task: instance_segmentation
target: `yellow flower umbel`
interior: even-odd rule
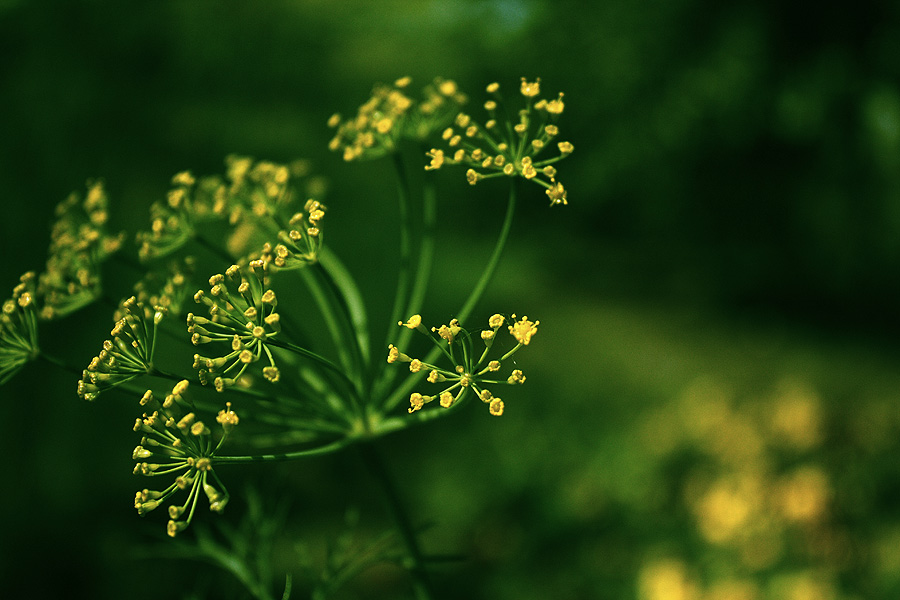
[[[421,323],[421,316],[415,315],[407,322],[399,325],[423,332],[437,345],[453,365],[453,369],[445,369],[406,355],[393,345],[389,346],[388,363],[401,362],[408,363],[411,373],[427,372],[427,382],[442,386],[442,390],[429,396],[416,392],[411,395],[409,412],[414,413],[437,398],[441,407],[448,408],[463,401],[470,392],[489,406],[489,412],[497,417],[503,414],[505,404],[485,386],[505,384],[512,385],[524,383],[525,377],[521,370],[513,369],[506,379],[497,379],[503,363],[523,346],[528,345],[537,331],[539,321],[533,322],[524,317],[507,328],[518,344],[498,359],[489,360],[489,353],[498,332],[507,319],[502,315],[496,314],[489,319],[489,328],[481,331],[477,336],[485,346],[480,354],[476,352],[474,336],[453,319],[449,324],[427,330]]]
[[[257,362],[265,354],[269,364],[262,371],[265,378],[273,382],[278,381],[280,374],[266,340],[275,336],[281,331],[279,316],[275,311],[277,301],[274,290],[269,289],[264,262],[252,261],[249,268],[251,272],[249,276],[245,276],[240,267],[234,264],[223,274],[213,275],[209,281],[211,288],[209,295],[200,290],[195,296],[195,302],[206,304],[209,308],[210,319],[189,313],[187,317],[188,332],[192,334],[193,345],[217,342],[230,344],[231,352],[221,357],[211,358],[194,355],[194,368],[199,370],[200,379],[205,385],[212,377],[216,390],[222,391],[236,382],[245,371],[249,364]]]
[[[240,235],[241,225],[247,225],[273,231],[286,228],[287,222],[295,216],[300,202],[311,197],[321,197],[326,187],[322,179],[308,176],[311,168],[307,160],[296,160],[287,165],[266,161],[255,161],[249,157],[232,155],[226,158],[227,176],[229,183],[226,195],[229,223],[237,228],[236,235]]]
[[[101,352],[92,359],[77,386],[77,394],[82,399],[92,401],[96,399],[101,392],[153,371],[152,361],[155,349],[157,327],[165,314],[165,309],[159,306],[155,307],[150,318],[145,318],[145,308],[132,296],[123,302],[119,310],[125,314],[116,323],[111,332],[112,340],[104,340]]]
[[[40,316],[45,319],[53,319],[67,315],[89,304],[98,298],[101,292],[100,263],[121,247],[123,236],[108,234],[106,226],[108,219],[108,201],[102,182],[88,182],[88,189],[84,199],[74,193],[56,207],[57,220],[53,227],[45,271],[38,278],[37,293],[44,298]]]
[[[212,511],[221,513],[230,497],[213,469],[214,457],[239,419],[228,402],[225,410],[220,411],[216,419],[222,428],[222,435],[214,445],[211,429],[197,417],[192,403],[184,397],[189,384],[185,379],[174,386],[173,391],[160,402],[149,389],[139,402],[151,413],[145,412],[141,418],[136,419],[133,429],[143,435],[141,442],[133,451],[133,459],[137,462],[133,473],[150,477],[175,476],[175,481],[161,491],[144,489],[136,493],[134,505],[141,517],[153,510],[180,491],[187,490],[188,496],[182,505],[173,504],[168,507],[169,521],[167,527],[168,535],[173,536],[187,527],[193,518],[201,492],[207,496]]]
[[[288,222],[288,229],[284,229],[278,232],[278,238],[280,242],[273,247],[271,243],[264,244],[260,259],[267,264],[283,270],[288,270],[301,268],[318,261],[318,255],[322,245],[322,238],[320,222],[325,215],[326,206],[313,199],[309,199],[304,206],[304,211],[295,213]]]
[[[20,282],[13,290],[12,298],[4,301],[0,315],[0,386],[10,379],[29,361],[37,357],[39,353],[37,323],[37,312],[35,302],[35,284],[36,276],[32,271],[21,275]]]
[[[345,161],[377,158],[394,151],[401,139],[423,140],[450,123],[453,117],[466,100],[454,81],[437,78],[423,89],[422,98],[419,102],[407,94],[412,78],[404,77],[395,81],[392,85],[378,84],[374,87],[371,98],[358,108],[356,118],[343,120],[337,113],[329,119],[328,125],[337,130],[328,147],[334,151],[341,151]]]
[[[184,304],[192,294],[189,287],[194,274],[195,261],[193,257],[188,256],[178,260],[173,260],[165,267],[159,267],[148,272],[134,287],[134,295],[138,303],[144,307],[144,318],[149,320],[153,318],[158,307],[164,308],[168,316],[181,316]],[[118,310],[114,318],[118,320],[126,316],[126,312],[123,307]]]
[[[468,165],[467,180],[472,185],[483,179],[502,176],[520,176],[545,188],[551,204],[567,204],[567,192],[562,183],[557,180],[557,170],[553,165],[573,152],[573,145],[567,141],[557,141],[559,131],[556,122],[564,109],[563,94],[552,100],[538,99],[540,92],[540,79],[530,82],[523,77],[519,91],[526,101],[526,107],[518,112],[518,122],[498,121],[501,100],[498,83],[493,83],[486,87],[492,98],[483,104],[489,118],[484,124],[477,123],[467,114],[459,112],[453,125],[442,132],[447,148],[433,148],[427,155],[432,159],[426,170],[438,169],[445,165]],[[541,159],[549,150],[555,150],[559,154]]]
[[[148,260],[169,254],[179,249],[196,235],[197,229],[201,223],[214,219],[225,219],[227,203],[226,189],[222,181],[216,177],[208,177],[197,180],[188,170],[175,175],[171,180],[172,188],[167,195],[166,202],[155,202],[151,207],[151,230],[137,233],[140,260]]]

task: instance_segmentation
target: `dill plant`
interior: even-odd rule
[[[380,482],[396,522],[399,547],[381,540],[366,547],[361,558],[346,550],[328,580],[313,591],[321,599],[340,582],[377,561],[392,560],[408,568],[416,598],[430,598],[432,591],[417,535],[388,466],[377,449],[377,438],[446,416],[468,404],[485,404],[487,415],[504,415],[501,387],[524,384],[527,377],[510,358],[531,343],[541,322],[503,312],[473,320],[473,313],[494,272],[509,235],[522,179],[540,185],[552,205],[567,204],[567,194],[554,165],[573,151],[572,143],[558,140],[564,95],[541,100],[541,81],[522,79],[518,91],[525,106],[509,117],[497,83],[488,84],[482,124],[462,109],[468,100],[454,81],[438,78],[413,94],[409,77],[374,87],[371,97],[349,118],[336,114],[327,123],[335,132],[328,146],[349,162],[389,158],[398,180],[400,261],[391,314],[383,339],[372,339],[364,295],[327,240],[327,211],[321,179],[311,175],[309,163],[276,164],[240,156],[228,156],[224,176],[195,177],[189,170],[174,175],[167,197],[150,207],[150,229],[135,233],[129,246],[126,234],[108,229],[109,203],[101,181],[89,181],[85,195],[73,194],[59,205],[44,271],[24,273],[0,313],[0,384],[9,380],[30,361],[42,360],[79,375],[74,390],[82,400],[97,401],[110,394],[135,403],[134,473],[146,481],[135,494],[134,507],[141,516],[163,511],[168,535],[176,538],[194,522],[204,504],[214,513],[224,510],[230,498],[223,466],[308,459],[358,445],[369,469]],[[466,300],[448,323],[427,323],[426,293],[433,257],[438,195],[431,173],[415,191],[399,148],[409,143],[420,145],[426,172],[460,166],[469,184],[505,177],[508,181],[507,206],[492,252]],[[113,305],[113,327],[94,358],[57,356],[41,348],[39,331],[100,300]],[[204,529],[198,533],[198,552],[234,573],[256,598],[272,597],[245,562],[213,544]],[[104,262],[119,260],[139,274],[129,290],[104,281]],[[298,306],[282,290],[297,281],[306,287],[316,307]],[[312,314],[324,324],[326,344],[309,336],[304,321]],[[430,349],[420,357],[411,356],[415,333],[427,339]],[[512,348],[501,354],[493,345],[500,336],[511,336]],[[197,270],[218,264],[210,276]]]

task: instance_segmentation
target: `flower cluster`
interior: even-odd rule
[[[78,382],[77,391],[79,398],[91,401],[95,400],[101,392],[153,371],[153,358],[156,342],[157,326],[166,314],[166,309],[160,306],[153,307],[151,312],[133,296],[122,302],[119,312],[124,315],[116,323],[111,332],[112,339],[104,341],[100,353],[92,359],[87,369],[83,371],[82,379]],[[148,311],[153,313],[148,319],[146,315]]]
[[[499,416],[503,414],[505,404],[489,390],[485,385],[507,384],[511,385],[524,383],[525,377],[521,370],[514,369],[506,379],[496,379],[503,362],[524,346],[529,344],[537,329],[540,321],[531,321],[525,316],[516,322],[516,315],[511,315],[512,323],[507,328],[518,344],[497,360],[487,360],[498,331],[507,320],[503,315],[495,314],[489,320],[489,329],[482,330],[479,336],[485,346],[479,355],[473,343],[473,336],[454,319],[450,323],[428,331],[422,324],[421,316],[415,314],[406,323],[400,322],[401,326],[417,330],[426,335],[437,345],[454,366],[451,371],[406,355],[393,345],[389,346],[388,363],[407,362],[412,373],[428,371],[427,382],[441,385],[445,388],[436,394],[426,395],[416,392],[410,395],[410,413],[420,410],[426,404],[437,398],[441,407],[448,408],[464,400],[470,390],[483,402],[489,405],[491,415]]]
[[[194,368],[198,369],[201,382],[205,385],[212,379],[216,389],[221,391],[234,384],[244,373],[249,364],[257,362],[265,354],[269,364],[262,369],[263,376],[270,381],[277,382],[281,376],[266,342],[281,331],[279,316],[275,311],[277,304],[275,292],[268,288],[265,262],[258,260],[249,264],[250,275],[245,277],[243,270],[237,265],[230,266],[224,274],[213,275],[209,281],[211,287],[209,295],[200,289],[194,296],[195,301],[209,307],[210,319],[191,313],[187,314],[187,327],[194,345],[221,342],[230,344],[231,352],[213,359],[194,354]]]
[[[553,164],[571,154],[574,148],[569,141],[555,143],[558,155],[540,160],[539,156],[552,146],[559,133],[556,121],[564,109],[563,94],[552,100],[537,99],[540,93],[540,79],[530,82],[523,78],[519,90],[526,100],[526,108],[519,111],[517,123],[498,122],[500,103],[499,84],[491,83],[486,90],[494,97],[483,104],[490,117],[483,125],[476,123],[469,114],[461,113],[457,115],[453,125],[444,130],[442,136],[447,145],[446,149],[433,148],[427,154],[431,159],[428,170],[437,169],[446,164],[459,164],[471,166],[465,175],[472,186],[482,179],[500,176],[519,176],[543,186],[552,204],[567,204],[567,190],[556,178],[557,172]]]
[[[190,172],[186,171],[177,174],[171,179],[172,189],[168,192],[166,202],[155,202],[151,207],[151,230],[137,233],[140,259],[145,261],[167,255],[179,249],[196,235],[198,225],[211,219],[224,218],[227,204],[225,184],[217,177],[204,177],[198,182]]]
[[[304,211],[295,213],[288,222],[288,229],[279,231],[278,236],[280,243],[273,246],[269,241],[265,243],[259,258],[268,265],[273,265],[279,269],[288,270],[301,268],[316,262],[322,245],[322,237],[319,223],[324,216],[326,206],[313,199],[309,199],[304,206]]]
[[[173,504],[168,507],[169,520],[167,527],[168,535],[173,536],[187,527],[193,518],[201,491],[207,496],[212,511],[221,513],[230,497],[213,469],[213,459],[227,437],[240,420],[228,402],[215,420],[222,426],[222,435],[214,445],[211,429],[198,418],[190,401],[185,398],[189,381],[183,380],[174,386],[170,393],[160,402],[149,389],[139,402],[151,413],[145,412],[141,418],[136,419],[133,429],[143,436],[139,445],[133,450],[133,459],[137,462],[133,473],[148,476],[175,476],[174,482],[161,491],[144,489],[136,493],[134,505],[140,515],[145,515],[180,491],[188,490],[188,496],[182,505]]]
[[[156,312],[158,307],[165,309],[167,315],[180,315],[185,302],[191,295],[188,287],[193,277],[195,264],[194,257],[188,256],[178,260],[174,260],[165,267],[148,271],[145,277],[134,286],[134,295],[138,303],[144,307],[144,315],[146,319],[151,319]],[[120,308],[115,315],[116,320],[123,318],[127,312]]]
[[[286,165],[264,161],[254,162],[249,157],[230,156],[227,160],[229,181],[229,223],[235,228],[228,240],[228,249],[235,256],[248,255],[252,258],[274,263],[281,268],[299,268],[317,260],[322,241],[320,221],[324,216],[325,206],[315,199],[323,195],[326,187],[323,178],[308,177],[310,166],[308,161],[298,160]],[[296,209],[299,198],[307,198],[303,210]],[[259,248],[262,244],[262,252],[248,253],[250,248]],[[280,242],[272,242],[276,237]]]
[[[359,108],[355,118],[344,120],[338,113],[332,116],[327,124],[337,131],[328,146],[333,151],[342,151],[344,160],[371,159],[393,152],[401,139],[423,140],[450,123],[453,117],[466,100],[454,81],[437,78],[423,89],[423,99],[418,102],[407,94],[407,89],[411,83],[411,77],[404,77],[397,80],[391,85],[379,84],[374,87],[371,97]]]
[[[4,301],[0,315],[0,384],[5,383],[27,363],[38,355],[37,311],[35,301],[35,273],[29,272],[21,276],[20,283],[13,288],[12,298]]]
[[[37,292],[43,299],[41,318],[52,319],[70,314],[97,299],[101,291],[99,264],[122,246],[123,235],[110,235],[105,228],[108,218],[108,200],[102,182],[88,182],[88,190],[84,199],[74,193],[56,207],[57,220],[53,226],[45,271],[38,278]]]

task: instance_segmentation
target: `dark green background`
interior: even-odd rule
[[[508,0],[495,1],[33,2],[6,0],[0,6],[0,284],[10,290],[23,271],[42,269],[53,206],[89,178],[103,177],[112,200],[113,224],[131,229],[146,227],[149,203],[163,197],[174,172],[220,173],[224,155],[234,152],[282,162],[305,156],[331,181],[327,239],[353,269],[378,315],[393,293],[384,287],[395,242],[393,184],[387,163],[346,164],[326,151],[328,115],[353,112],[375,83],[410,74],[420,84],[437,75],[456,79],[477,105],[484,85],[494,80],[513,90],[520,76],[541,77],[545,93],[566,92],[561,132],[577,149],[559,168],[571,205],[549,208],[536,185],[523,197],[506,258],[477,315],[516,311],[542,320],[541,332],[521,360],[530,376],[499,421],[474,411],[424,432],[400,434],[388,446],[420,521],[436,523],[425,535],[426,549],[471,557],[437,575],[447,598],[636,598],[643,565],[657,555],[676,557],[705,585],[732,573],[733,556],[700,538],[681,497],[690,473],[710,458],[692,446],[662,456],[646,452],[642,434],[656,409],[664,411],[698,381],[715,381],[739,412],[764,414],[787,380],[811,391],[820,406],[823,442],[805,453],[771,451],[776,471],[810,463],[827,472],[832,491],[827,527],[849,540],[847,557],[823,557],[792,547],[768,570],[740,574],[777,597],[781,578],[813,571],[839,597],[892,597],[900,588],[900,564],[882,550],[900,542],[897,377],[900,283],[900,9],[895,2],[858,2],[845,10],[771,2]],[[0,451],[4,458],[0,587],[43,598],[62,585],[72,597],[115,598],[198,591],[230,581],[209,568],[132,556],[133,549],[160,534],[160,522],[139,521],[130,505],[137,482],[130,476],[133,408],[122,397],[87,406],[76,401],[72,379],[33,364],[0,392]],[[439,271],[431,290],[436,322],[453,308],[480,271],[502,211],[503,186],[465,186],[461,173],[445,172],[442,181]],[[352,454],[263,470],[269,496],[290,495],[293,526],[315,546],[340,527],[340,513],[355,504],[374,529],[384,516],[366,478],[348,485],[358,468]],[[90,309],[44,338],[89,361],[108,326],[104,311]],[[376,578],[362,586],[361,597],[379,597]],[[243,507],[237,499],[226,518],[239,519]]]

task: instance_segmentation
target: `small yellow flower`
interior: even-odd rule
[[[411,406],[408,410],[409,413],[412,413],[421,409],[424,405],[424,404],[434,399],[430,396],[424,396],[417,392],[413,392],[410,397],[410,402]]]
[[[445,158],[443,150],[436,149],[432,149],[428,154],[431,158],[431,162],[427,167],[426,165],[426,170],[435,170],[440,168],[444,163]]]
[[[561,182],[557,182],[546,191],[546,195],[551,199],[551,204],[567,204],[567,192]]]
[[[520,344],[527,345],[529,344],[533,335],[537,332],[537,328],[540,322],[538,321],[533,322],[528,320],[527,316],[523,316],[520,320],[516,322],[512,325],[508,326],[508,330]],[[516,315],[512,315],[512,319],[516,319]]]
[[[546,107],[547,112],[553,114],[561,114],[564,109],[563,95],[564,94],[560,93],[558,99],[549,101],[547,102]]]
[[[399,349],[392,345],[389,345],[389,352],[387,360],[388,363],[393,363],[398,361],[405,362],[411,362],[412,359],[407,355],[399,351]]]
[[[432,331],[437,333],[441,338],[446,339],[451,344],[461,330],[461,328],[457,319],[452,319],[448,325],[443,325],[439,328],[432,328]]]
[[[417,314],[410,317],[408,321],[404,324],[402,321],[397,324],[404,326],[410,329],[416,329],[420,327],[422,319],[420,315]]]
[[[521,81],[520,91],[523,96],[528,97],[534,97],[540,94],[540,78],[538,78],[533,82],[529,82],[522,76]]]
[[[515,369],[517,370],[513,370],[510,376],[507,380],[507,383],[512,384],[521,384],[525,382],[526,378],[521,370]]]
[[[220,411],[216,419],[222,426],[226,434],[230,432],[239,422],[239,416],[231,408],[231,402],[226,402],[226,409]]]
[[[445,391],[440,394],[440,405],[444,408],[449,408],[453,403],[455,399],[452,393],[448,392],[449,391]]]
[[[490,414],[496,416],[502,416],[504,409],[504,405],[503,401],[498,398],[494,398],[490,403],[489,408]]]

